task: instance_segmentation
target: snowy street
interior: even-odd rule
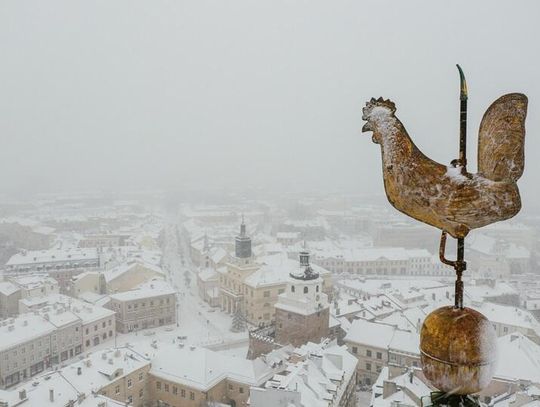
[[[195,267],[190,261],[188,244],[182,237],[180,242],[177,238],[175,223],[170,223],[165,226],[165,241],[163,247],[162,267],[168,274],[168,280],[177,292],[178,326],[172,325],[126,334],[118,334],[117,341],[118,346],[128,343],[132,344],[141,341],[147,341],[151,338],[157,342],[168,343],[175,341],[181,341],[187,344],[203,346],[230,353],[234,355],[243,357],[247,351],[248,341],[247,331],[242,333],[234,333],[229,330],[231,323],[231,317],[218,309],[212,308],[200,299],[197,292]],[[189,277],[189,287],[186,283],[186,272]]]

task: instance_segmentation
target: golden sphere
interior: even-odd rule
[[[427,316],[421,329],[420,346],[423,373],[434,386],[441,391],[461,395],[479,392],[489,384],[494,372],[496,357],[496,336],[494,328],[486,317],[473,309],[467,308],[460,309],[452,306],[446,306],[435,310]]]

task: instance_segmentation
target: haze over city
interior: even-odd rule
[[[536,78],[539,67],[536,21],[540,6],[535,1],[511,2],[495,1],[459,2],[321,1],[155,2],[152,7],[142,1],[95,2],[69,1],[35,2],[4,1],[0,6],[0,48],[2,52],[0,91],[1,187],[4,192],[46,192],[88,190],[176,189],[204,185],[210,188],[259,187],[279,192],[299,189],[383,193],[380,177],[380,151],[361,130],[361,108],[373,95],[391,98],[412,138],[427,155],[446,165],[457,155],[458,119],[458,77],[455,64],[462,64],[469,82],[469,167],[475,168],[477,129],[483,112],[494,99],[507,92],[525,92],[530,98],[526,144],[526,173],[520,181],[525,210],[533,210],[539,197],[534,176],[540,171],[539,161],[534,158],[540,149],[538,117],[536,106],[540,91]]]
[[[94,0],[3,0],[0,11],[0,407],[451,407],[540,407],[540,160],[538,19],[540,2],[526,1],[255,0]],[[468,129],[467,155],[462,142]]]

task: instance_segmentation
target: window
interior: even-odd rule
[[[139,374],[139,381],[142,381],[143,379],[143,374],[141,371]]]
[[[104,320],[102,323],[102,327],[105,328],[106,327],[106,323]]]
[[[139,391],[139,398],[142,398],[144,394],[142,387]]]
[[[157,380],[156,385],[157,390],[161,390],[161,383],[162,382],[158,381]]]
[[[372,351],[370,350],[366,350],[366,355],[367,357],[371,357],[372,355]]]
[[[177,386],[173,386],[172,391],[173,394],[176,395],[178,394],[178,390]]]
[[[382,353],[381,352],[377,352],[376,357],[378,359],[382,359]]]
[[[366,370],[371,371],[371,363],[366,363]]]
[[[120,387],[118,384],[115,388],[115,393],[116,395],[120,394]]]
[[[353,354],[357,354],[358,350],[356,346],[353,346],[352,348],[352,352]]]
[[[270,291],[264,291],[263,293],[263,297],[270,297]]]
[[[295,292],[295,286],[291,286],[291,292]]]
[[[166,383],[165,382],[164,387],[165,392],[169,392],[169,385],[170,384]]]
[[[132,387],[132,379],[128,379],[127,382],[127,387],[130,388]]]
[[[129,398],[127,400],[129,405],[130,404],[133,402],[133,398],[131,395],[127,397]]]
[[[181,389],[181,397],[185,398],[186,397],[186,393],[185,389]]]
[[[309,287],[305,286],[303,291],[305,295],[306,294],[308,293],[308,288]]]
[[[319,287],[317,284],[316,288],[316,292],[319,292]]]
[[[228,388],[229,386],[229,390],[233,390],[233,385],[231,384],[229,384]]]
[[[243,387],[239,387],[239,393],[243,394],[244,392],[244,388]]]
[[[190,392],[190,400],[194,400],[195,399],[195,395],[194,392]]]

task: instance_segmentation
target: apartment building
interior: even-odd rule
[[[21,291],[19,287],[9,281],[0,282],[0,319],[2,319],[18,315],[19,300],[21,297]]]
[[[78,245],[79,248],[95,248],[112,247],[125,246],[130,235],[116,234],[92,234],[84,236],[79,242]]]
[[[119,407],[128,405],[136,407],[154,405],[148,402],[146,386],[150,364],[148,359],[129,348],[123,347],[115,349],[109,349],[88,354],[83,358],[67,366],[54,371],[50,370],[35,377],[32,381],[7,390],[0,393],[0,404],[9,407],[13,407],[21,405],[61,407],[71,406],[92,407]]]
[[[209,402],[221,403],[238,407],[247,407],[251,387],[263,385],[274,374],[274,370],[259,359],[253,361],[232,357],[200,347],[179,345],[167,347],[157,353],[152,359],[152,366],[149,372],[148,392],[150,400],[160,405],[191,407],[198,407]]]
[[[38,271],[46,272],[50,270],[79,269],[99,267],[99,255],[97,249],[69,248],[71,249],[53,249],[33,251],[23,251],[12,256],[6,264],[6,273],[16,273],[20,274]]]
[[[0,318],[5,318],[15,316],[19,313],[19,300],[29,298],[34,298],[46,296],[52,294],[57,294],[59,291],[59,286],[56,280],[45,275],[41,274],[39,275],[10,277],[7,281],[0,283]]]
[[[169,284],[161,280],[154,280],[140,286],[136,289],[114,294],[110,296],[110,302],[105,306],[116,313],[116,330],[123,333],[177,323],[177,308],[176,293]]]
[[[79,320],[81,324],[81,341],[83,352],[108,340],[112,340],[116,332],[114,311],[100,306],[94,305],[60,294],[56,294],[47,297],[29,298],[19,301],[19,313],[38,312],[54,315],[65,313],[67,315],[71,315]]]
[[[73,278],[70,285],[70,290],[73,296],[79,296],[87,292],[92,292],[98,294],[111,294],[131,290],[144,283],[153,279],[160,278],[165,279],[165,273],[160,267],[140,259],[135,260],[131,259],[104,271],[92,271],[81,273]]]
[[[368,386],[374,383],[384,367],[390,364],[404,367],[419,366],[420,361],[419,348],[419,335],[415,332],[401,331],[390,325],[379,323],[369,322],[365,320],[360,319],[353,321],[344,341],[350,352],[358,358],[357,377],[358,382]]]
[[[250,407],[272,407],[280,405],[309,406],[314,405],[332,407],[356,407],[356,368],[359,361],[348,352],[346,347],[325,341],[320,344],[309,343],[291,351],[287,349],[281,349],[270,354],[268,358],[272,358],[274,354],[285,353],[289,356],[283,371],[276,374],[261,387],[252,387],[250,395]]]
[[[82,352],[81,321],[72,314],[63,312],[53,313],[36,313],[34,314],[23,314],[17,318],[3,321],[0,327],[0,335],[2,339],[0,346],[0,387],[5,388],[12,386],[30,377],[34,376],[50,366],[60,363],[81,353]]]
[[[367,248],[365,249],[356,249],[322,250],[315,251],[312,261],[322,267],[335,273],[343,273],[367,275],[425,275],[433,274],[433,257],[427,250],[423,249],[385,248]]]

